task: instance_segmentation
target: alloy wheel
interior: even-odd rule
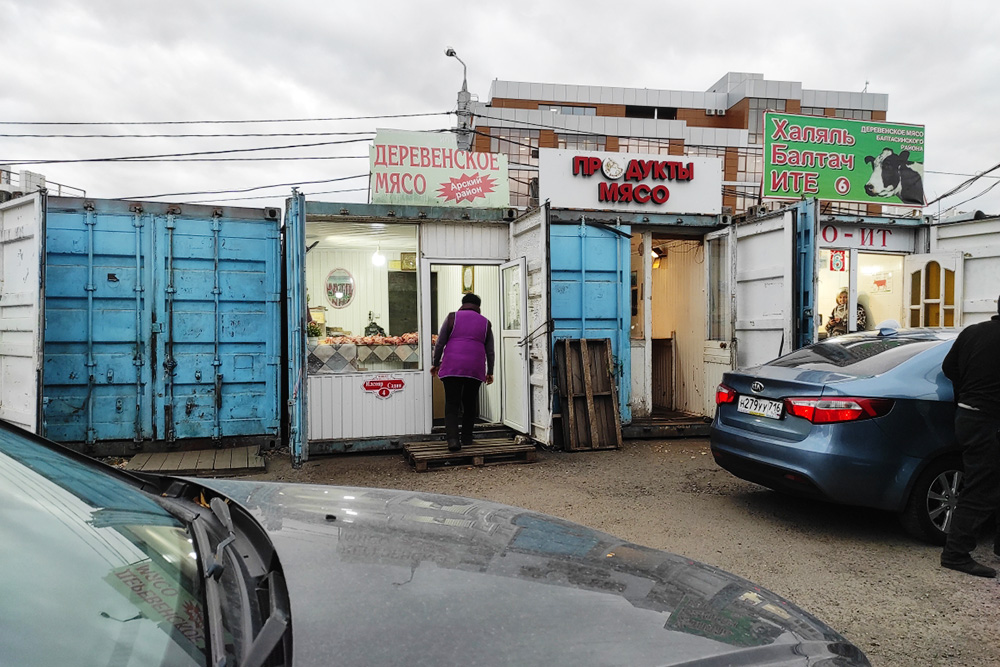
[[[956,507],[963,476],[962,470],[945,470],[936,476],[928,488],[926,502],[928,517],[933,525],[946,534],[949,531],[954,511]]]

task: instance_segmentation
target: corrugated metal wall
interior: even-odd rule
[[[581,338],[610,339],[618,387],[620,412],[623,423],[631,422],[630,396],[631,392],[631,354],[629,336],[630,319],[629,315],[630,231],[628,225],[615,228],[622,233],[582,224],[559,224],[550,228],[551,255],[551,311],[554,324],[553,341],[564,338],[576,339]]]
[[[424,256],[439,258],[457,258],[473,265],[477,259],[506,259],[509,255],[509,226],[505,223],[467,222],[425,221],[421,226],[421,250]]]
[[[931,252],[950,251],[960,251],[964,254],[962,306],[962,326],[986,320],[997,313],[998,278],[1000,274],[1000,219],[984,219],[936,226],[931,228]]]
[[[159,441],[278,435],[280,344],[281,339],[279,218],[277,210],[237,209],[96,200],[49,198],[47,206],[44,389],[46,436],[61,442],[84,444]]]

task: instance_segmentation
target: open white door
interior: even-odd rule
[[[734,369],[736,356],[734,331],[735,323],[735,225],[705,234],[705,261],[707,302],[706,307],[707,320],[703,356],[702,414],[709,416],[714,414],[715,389],[722,380],[724,373]]]
[[[42,381],[42,297],[41,269],[44,250],[44,217],[45,197],[39,193],[0,204],[0,418],[36,434],[40,427],[39,387]]]
[[[522,257],[500,266],[501,310],[499,340],[499,362],[502,366],[501,387],[502,420],[505,425],[521,433],[529,433],[529,418],[530,374],[527,353],[527,317],[526,260]]]

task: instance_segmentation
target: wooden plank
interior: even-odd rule
[[[212,449],[207,449],[198,451],[198,459],[195,467],[200,471],[213,471],[216,454],[216,450]]]
[[[146,465],[151,457],[151,453],[141,453],[132,457],[125,467],[127,470],[144,470]]]
[[[216,455],[213,467],[213,470],[222,471],[229,471],[232,467],[232,449],[221,449],[216,451]]]
[[[142,469],[145,471],[153,472],[161,470],[163,465],[167,460],[168,454],[164,452],[155,452],[157,453],[152,453]]]
[[[198,469],[199,451],[188,451],[182,453],[177,466],[176,470],[187,471],[197,471]]]
[[[614,446],[618,449],[623,448],[622,429],[617,389],[617,383],[612,380],[610,388],[611,390],[612,414],[614,422]],[[610,347],[608,347],[609,362],[610,365]],[[609,340],[608,346],[611,345]]]
[[[243,447],[235,448],[232,452],[232,469],[246,469],[249,453],[249,449],[248,445]]]
[[[573,385],[571,347],[569,339],[564,339],[564,359],[566,386],[566,390],[564,398],[568,409],[568,422],[569,428],[568,449],[572,450],[580,448],[579,438],[575,428],[576,420],[576,410]]]
[[[593,392],[593,381],[591,375],[591,357],[586,339],[581,339],[580,344],[581,363],[583,371],[584,382],[587,410],[588,422],[590,429],[590,447],[595,448],[599,446],[601,442],[595,417],[595,410]]]

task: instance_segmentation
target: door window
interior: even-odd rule
[[[955,271],[942,265],[934,258],[910,270],[910,301],[908,305],[910,327],[952,328],[956,326],[956,278]]]
[[[709,264],[708,271],[709,278],[708,287],[708,322],[709,326],[708,335],[708,340],[730,340],[732,336],[732,325],[730,313],[731,299],[730,278],[728,268],[729,259],[728,236],[721,236],[714,238],[706,239],[707,254]]]

